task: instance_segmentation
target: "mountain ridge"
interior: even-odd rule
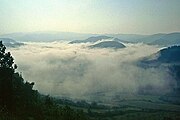
[[[91,48],[110,48],[117,49],[123,48],[127,47],[123,44],[117,41],[105,41],[89,46]]]
[[[13,39],[7,38],[0,38],[0,42],[1,40],[5,46],[10,47],[18,47],[24,45],[24,43],[22,43],[18,42]]]
[[[105,36],[119,39],[124,42],[131,43],[142,43],[152,45],[156,45],[168,47],[169,46],[175,45],[179,45],[180,43],[180,32],[164,33],[160,33],[149,35],[131,34],[100,34],[82,33],[64,32],[32,32],[30,33],[15,33],[0,35],[1,38],[9,38],[14,39],[19,41],[28,42],[43,42],[62,41],[71,41],[71,42],[76,40],[76,42],[80,42],[80,40],[85,40],[89,38],[90,37]]]

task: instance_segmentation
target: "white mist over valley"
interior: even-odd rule
[[[119,94],[137,94],[141,89],[149,86],[154,88],[148,92],[159,94],[164,94],[170,90],[170,76],[166,69],[156,68],[150,68],[146,69],[138,66],[139,59],[140,60],[155,53],[161,49],[160,47],[156,46],[152,46],[141,43],[133,44],[129,43],[125,44],[127,48],[117,49],[110,49],[106,48],[102,49],[95,48],[93,49],[88,47],[91,43],[73,44],[69,44],[66,42],[51,42],[47,43],[35,42],[26,42],[25,45],[18,48],[11,48],[10,50],[13,56],[16,58],[15,61],[18,65],[18,70],[26,81],[30,81],[35,82],[35,87],[40,93],[47,94],[54,96],[66,97],[76,99],[96,100],[111,99]]]

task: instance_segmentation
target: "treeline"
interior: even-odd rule
[[[33,90],[34,83],[32,81],[32,83],[25,81],[19,73],[15,71],[18,65],[14,64],[14,60],[10,53],[11,52],[6,52],[6,48],[2,43],[2,41],[0,41],[0,120],[87,120],[88,118],[85,113],[81,110],[76,110],[71,108],[67,106],[60,106],[49,96],[45,96],[40,94],[37,90]]]
[[[180,46],[176,45],[178,46],[173,46],[165,48],[161,50],[160,51],[160,57],[159,55],[158,60],[165,63],[169,63],[180,62],[180,54],[179,56],[180,50]]]
[[[85,100],[75,101],[67,99],[58,98],[54,98],[54,102],[61,105],[66,105],[76,107],[90,109],[110,109],[110,107],[109,106],[101,105],[103,104],[98,104],[98,103],[94,101],[94,102],[89,103],[86,101]]]

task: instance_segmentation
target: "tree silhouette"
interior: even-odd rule
[[[45,96],[40,94],[37,90],[33,90],[33,87],[35,83],[33,82],[24,81],[22,75],[17,72],[14,72],[18,65],[14,64],[14,60],[10,53],[11,52],[6,52],[6,48],[2,43],[2,41],[0,41],[0,120],[25,120],[29,119],[38,120],[87,120],[85,115],[82,111],[78,111],[74,110],[67,106],[63,107],[58,106],[50,96]]]
[[[6,109],[11,110],[12,108],[12,96],[13,98],[12,94],[13,90],[12,79],[14,72],[17,67],[17,66],[18,65],[14,64],[14,60],[10,53],[11,52],[6,52],[6,48],[2,43],[2,41],[0,41],[0,103],[1,107],[5,108]]]

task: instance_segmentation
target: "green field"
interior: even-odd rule
[[[69,106],[75,109],[80,109],[84,111],[91,119],[97,120],[179,120],[180,118],[180,105],[170,103],[160,100],[160,96],[144,95],[127,95],[123,94],[125,95],[121,95],[115,99],[108,102],[111,102],[111,104],[104,103],[104,105],[102,102],[98,103],[98,101],[96,106],[78,106],[77,104],[73,105],[71,105]]]

